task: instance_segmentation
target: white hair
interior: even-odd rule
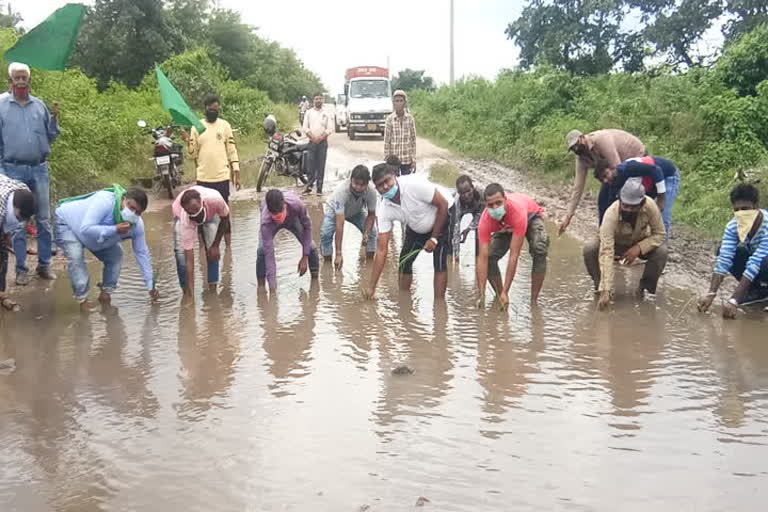
[[[29,77],[31,73],[29,66],[23,63],[18,62],[14,62],[9,65],[8,70],[9,78],[13,78],[13,73],[17,71],[25,71]]]

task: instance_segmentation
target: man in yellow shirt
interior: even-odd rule
[[[240,179],[239,158],[231,126],[226,120],[219,118],[220,106],[220,99],[215,95],[209,95],[204,99],[205,118],[200,121],[206,127],[205,131],[201,134],[192,126],[191,135],[183,131],[181,137],[187,144],[188,157],[196,162],[196,177],[197,185],[216,190],[220,193],[224,200],[228,205],[230,192],[230,181],[234,184],[236,189],[240,188]],[[230,245],[231,232],[227,231],[225,238],[226,244]]]

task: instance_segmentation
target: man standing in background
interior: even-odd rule
[[[415,171],[416,144],[416,136],[415,121],[412,115],[406,111],[407,95],[403,90],[396,90],[393,97],[394,112],[387,117],[385,125],[384,144],[384,157],[385,161],[391,156],[396,156],[400,162],[400,175],[406,175]]]
[[[188,151],[188,157],[196,161],[196,177],[197,185],[217,191],[228,205],[229,201],[230,189],[230,182],[234,183],[236,189],[241,188],[240,180],[239,157],[231,126],[226,120],[219,118],[220,106],[220,99],[214,95],[209,95],[204,99],[205,113],[205,118],[201,120],[206,129],[201,135],[193,126],[190,135],[182,131],[182,139],[187,143]],[[229,248],[231,241],[231,230],[229,226],[224,238]]]
[[[30,82],[30,70],[27,65],[20,63],[12,63],[9,67],[9,81],[11,88],[11,93],[0,100],[0,156],[3,174],[27,185],[35,196],[35,216],[37,227],[38,249],[38,260],[37,273],[42,279],[52,280],[56,278],[49,268],[52,253],[52,233],[50,219],[49,175],[47,160],[51,149],[50,145],[60,134],[58,122],[58,104],[54,102],[50,112],[41,100],[29,94]],[[13,237],[13,246],[16,257],[16,285],[27,285],[30,281],[26,264],[27,246],[25,227],[27,222],[22,222]]]
[[[327,139],[334,131],[334,120],[323,109],[323,96],[320,92],[314,95],[314,108],[308,111],[305,115],[303,125],[303,130],[308,136],[310,140],[309,151],[309,159],[310,171],[309,180],[306,188],[304,192],[305,195],[311,193],[313,187],[317,185],[317,194],[322,195],[324,177],[328,146]]]

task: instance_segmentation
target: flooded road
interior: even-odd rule
[[[446,304],[433,305],[431,257],[417,258],[412,294],[398,292],[395,258],[390,258],[375,302],[361,301],[360,278],[368,278],[371,264],[360,258],[360,233],[346,225],[343,271],[322,265],[319,283],[295,274],[301,246],[284,231],[277,240],[278,292],[273,298],[257,291],[255,273],[260,203],[245,199],[233,203],[233,246],[223,252],[222,286],[217,294],[203,294],[198,268],[195,303],[184,303],[176,281],[168,205],[146,215],[148,236],[163,295],[158,305],[150,305],[128,246],[121,281],[111,309],[80,316],[64,272],[49,290],[39,281],[21,295],[24,311],[0,316],[0,359],[15,358],[16,370],[0,375],[0,511],[409,511],[424,496],[424,510],[455,511],[545,510],[634,510],[759,511],[768,497],[768,319],[757,312],[735,322],[723,322],[718,314],[699,315],[689,303],[693,291],[663,283],[655,300],[642,303],[622,294],[608,313],[596,313],[589,279],[583,268],[580,243],[552,235],[549,272],[538,310],[528,308],[530,258],[524,250],[508,313],[474,310],[474,269],[471,240],[462,250],[463,262],[450,268]],[[331,152],[330,175],[359,157],[340,148]],[[619,291],[631,290],[639,269],[616,273]],[[316,199],[311,206],[314,236],[318,242],[322,211]],[[404,363],[415,370],[412,375],[393,375],[391,370]],[[92,282],[98,281],[98,266],[91,262]]]

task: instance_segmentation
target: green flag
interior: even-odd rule
[[[54,12],[54,13],[45,20],[19,39],[13,47],[6,51],[4,57],[7,62],[20,62],[39,69],[59,71],[63,71],[71,53],[76,39],[79,33],[85,11],[85,6],[81,4],[68,4]]]
[[[199,118],[195,115],[179,93],[158,66],[155,67],[163,107],[169,111],[174,122],[179,125],[184,126],[194,126],[200,135],[205,131],[205,126],[200,122]]]

